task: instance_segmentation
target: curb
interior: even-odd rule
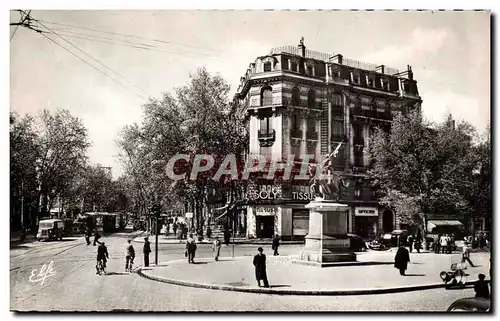
[[[181,286],[214,290],[241,292],[263,294],[286,295],[319,296],[341,296],[364,295],[383,294],[407,292],[442,288],[446,288],[446,286],[443,282],[419,285],[405,286],[386,288],[354,289],[328,290],[290,290],[266,288],[250,288],[224,285],[199,283],[156,276],[149,274],[143,272],[143,265],[142,267],[138,267],[136,273],[140,276],[154,281]],[[473,285],[474,281],[465,282],[465,285]],[[166,264],[179,261],[180,260],[176,260],[163,263]]]
[[[255,242],[249,241],[235,241],[234,244],[237,245],[272,245],[272,242],[254,241]],[[159,244],[184,244],[188,240],[184,239],[169,239],[165,240],[159,240]],[[306,244],[302,241],[291,241],[287,242],[281,242],[280,245],[302,245]],[[212,244],[213,242],[214,241],[209,241],[203,240],[205,241],[196,242],[196,244]],[[134,240],[134,242],[140,243],[144,243],[144,240]],[[154,236],[149,235],[150,239],[154,239]],[[233,243],[234,242],[230,242],[230,247]]]

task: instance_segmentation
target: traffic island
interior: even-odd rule
[[[319,269],[312,266],[293,264],[299,256],[267,256],[267,272],[270,288],[261,288],[257,286],[254,269],[252,262],[253,257],[222,258],[218,261],[208,258],[195,258],[195,264],[188,264],[187,259],[177,260],[138,270],[139,275],[151,280],[183,286],[217,290],[288,295],[352,295],[375,294],[403,292],[439,288],[444,288],[444,284],[440,278],[439,273],[449,267],[451,256],[426,253],[414,255],[407,271],[407,276],[400,276],[398,270],[393,267],[393,253],[387,254],[359,254],[357,258],[360,265],[339,266],[328,269]],[[469,267],[467,271],[469,284],[477,279],[479,272],[487,275],[489,255],[478,255],[472,258],[477,267]]]

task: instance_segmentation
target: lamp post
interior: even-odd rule
[[[157,179],[156,181],[153,176],[154,186],[154,202],[152,210],[152,214],[154,215],[155,221],[155,227],[154,225],[155,231],[155,265],[158,265],[158,224],[159,218],[161,211],[161,207],[158,195],[158,189],[159,185]],[[157,170],[162,168],[164,166],[165,162],[166,161],[160,160],[155,160],[151,162],[151,166],[153,170]],[[155,171],[153,171],[153,175],[156,175]]]

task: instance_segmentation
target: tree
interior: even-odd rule
[[[39,118],[38,130],[39,134],[38,139],[37,170],[38,178],[39,194],[41,201],[40,217],[45,216],[52,205],[57,196],[68,187],[71,181],[79,170],[85,165],[87,158],[86,153],[91,144],[88,139],[87,130],[80,119],[73,116],[66,110],[59,110],[52,114],[48,110],[43,110]]]
[[[450,116],[442,124],[435,126],[429,122],[425,121],[418,110],[404,115],[399,115],[394,118],[390,132],[377,129],[373,135],[369,154],[374,163],[372,169],[368,171],[369,178],[381,197],[381,204],[392,207],[400,218],[400,222],[421,226],[423,222],[423,215],[429,213],[453,213],[460,212],[466,214],[471,213],[470,192],[473,181],[472,171],[477,164],[477,159],[474,155],[473,137],[475,132],[472,126],[464,122],[455,125]]]
[[[38,205],[36,156],[39,148],[38,143],[38,136],[35,130],[35,119],[29,115],[23,117],[11,112],[10,115],[10,189],[11,211],[11,229],[18,229],[21,225],[21,216],[23,216],[25,226],[30,220],[32,214],[36,213]]]

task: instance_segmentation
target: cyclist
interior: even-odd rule
[[[109,260],[109,255],[107,249],[106,245],[105,247],[105,242],[98,242],[99,244],[97,251],[97,263],[96,267],[97,273],[95,274],[99,274],[99,261],[103,260],[102,261],[103,265],[103,269],[107,268],[106,267],[106,263],[108,258]]]
[[[135,256],[135,251],[133,245],[131,244],[131,240],[127,240],[128,244],[126,250],[126,264],[125,271],[132,271],[132,267]]]

